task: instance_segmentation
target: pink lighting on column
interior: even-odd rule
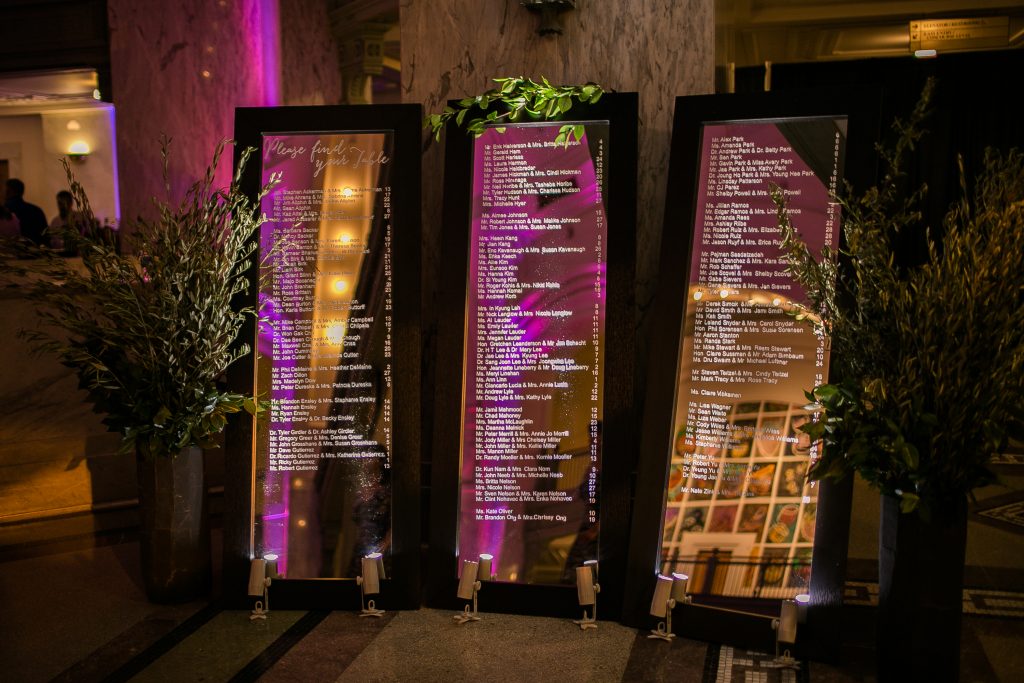
[[[279,4],[278,0],[250,0],[250,6],[255,25],[248,38],[248,42],[253,62],[253,71],[260,74],[259,85],[260,90],[257,104],[261,106],[276,106],[281,104],[281,62]]]

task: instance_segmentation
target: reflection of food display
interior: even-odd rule
[[[804,508],[800,523],[800,540],[809,542],[813,542],[814,538],[816,518],[816,503],[809,503]]]
[[[667,540],[671,540],[673,536],[677,519],[680,512],[679,508],[671,507],[667,509],[663,531],[663,538]]]
[[[686,466],[678,463],[671,466],[669,474],[668,497],[668,502],[678,502],[683,499],[684,491],[684,485],[686,481],[685,472]]]
[[[728,453],[729,457],[738,458],[748,457],[750,455],[753,436],[756,430],[756,420],[738,420],[735,423],[729,437],[728,444]]]
[[[746,476],[747,466],[742,464],[727,462],[722,467],[722,471],[718,496],[719,499],[730,499],[739,497],[741,493]]]
[[[763,554],[763,569],[762,582],[764,586],[781,586],[785,575],[786,565],[788,550],[784,549],[766,549]]]
[[[712,413],[727,420],[710,425],[715,434],[723,434],[721,448],[701,443],[689,452],[683,427],[678,428],[668,475],[667,499],[671,508],[680,512],[666,523],[662,557],[665,570],[685,570],[694,557],[692,547],[702,545],[699,534],[742,534],[753,540],[749,554],[753,562],[745,572],[745,588],[766,587],[785,592],[805,590],[810,571],[808,559],[794,565],[799,552],[801,558],[810,558],[816,513],[815,488],[805,486],[810,442],[801,447],[796,427],[809,419],[802,405],[771,402],[746,402],[730,407],[723,406]],[[691,430],[700,423],[689,420]],[[769,560],[768,566],[762,567],[760,560]]]
[[[811,441],[810,436],[799,430],[800,426],[806,425],[810,418],[807,414],[793,416],[787,436],[788,447],[787,454],[808,456],[811,448]]]
[[[690,478],[689,487],[689,500],[709,500],[711,499],[715,482],[714,478],[709,479],[701,477],[694,476]]]
[[[737,531],[741,533],[752,533],[760,535],[767,518],[768,508],[768,504],[746,504],[743,508]]]
[[[777,497],[799,497],[802,492],[804,484],[804,474],[806,470],[806,463],[802,462],[794,462],[792,463],[785,463],[782,467],[781,474],[776,492]]]
[[[704,507],[690,509],[685,511],[681,526],[683,532],[698,532],[704,530],[707,508]]]
[[[748,480],[747,497],[761,497],[770,495],[772,489],[772,485],[776,468],[776,464],[761,464],[753,466]]]
[[[793,559],[788,585],[794,588],[809,588],[810,584],[812,553],[812,548],[803,548],[798,549]]]
[[[781,504],[775,506],[772,522],[766,534],[766,542],[775,544],[786,543],[792,540],[800,505],[793,503]]]
[[[674,448],[677,455],[681,457],[694,452],[696,448],[693,437],[689,432],[685,424],[680,426],[677,432]]]
[[[737,515],[738,506],[734,505],[726,505],[713,508],[711,518],[708,527],[708,532],[731,532]]]
[[[775,457],[779,452],[783,436],[783,430],[785,427],[785,416],[778,417],[767,417],[762,419],[758,435],[754,442],[755,457]]]

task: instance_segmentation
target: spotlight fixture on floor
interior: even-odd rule
[[[248,585],[248,596],[253,597],[262,597],[262,601],[258,599],[250,615],[250,620],[266,619],[269,611],[269,588],[271,584],[271,578],[268,574],[268,563],[265,559],[253,558],[250,565],[250,575]],[[273,555],[273,567],[276,572],[277,557]]]
[[[785,648],[780,655],[780,645],[794,646],[796,641],[799,617],[798,603],[794,600],[782,600],[780,607],[780,617],[772,621],[772,626],[776,633],[776,656],[772,663],[773,667],[782,668],[799,669],[799,662],[792,656],[789,648]]]
[[[269,553],[263,557],[266,564],[265,569],[265,576],[271,579],[278,579],[283,577],[278,572],[278,561],[279,557],[277,554]]]
[[[366,601],[366,595],[377,595],[380,591],[379,581],[382,571],[382,557],[380,553],[372,553],[361,559],[361,574],[356,580],[361,592],[361,608],[360,617],[374,617],[379,618],[383,616],[384,610],[377,609],[373,599]]]
[[[478,610],[478,593],[482,585],[479,577],[480,562],[469,560],[464,560],[457,593],[458,598],[472,601],[472,612],[468,604],[462,613],[453,617],[454,622],[460,625],[472,621],[479,621]]]
[[[597,574],[598,570],[597,561],[591,560],[576,568],[576,579],[579,605],[584,609],[582,619],[573,622],[580,626],[581,630],[594,629],[598,627],[596,618],[597,604],[597,595],[600,591]],[[587,616],[587,606],[592,606],[591,617]]]
[[[487,581],[492,581],[496,578],[493,569],[493,555],[484,553],[479,555],[477,577],[480,582]]]
[[[806,624],[808,608],[810,601],[810,595],[805,593],[797,594],[794,598],[797,608],[797,618],[798,624]]]
[[[374,552],[367,555],[367,557],[375,560],[377,566],[378,580],[384,580],[388,578],[385,571],[383,558],[383,554],[380,552]]]
[[[651,615],[662,619],[647,637],[651,639],[659,639],[669,642],[676,637],[672,630],[671,621],[672,611],[676,604],[673,594],[674,578],[658,574],[657,581],[650,609]]]

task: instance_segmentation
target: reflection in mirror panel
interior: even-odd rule
[[[475,559],[482,553],[493,554],[493,571],[499,581],[547,584],[573,584],[576,566],[598,557],[598,486],[601,463],[607,229],[605,203],[609,123],[592,121],[584,123],[526,124],[487,129],[474,143],[472,209],[463,388],[463,412],[458,552],[462,559]],[[565,126],[574,128],[566,143],[555,139]]]
[[[795,226],[816,254],[826,244],[835,250],[839,236],[839,208],[830,196],[841,182],[846,138],[846,118],[803,118],[780,120],[707,124],[702,127],[699,179],[687,305],[680,352],[675,411],[661,547],[661,573],[680,571],[689,574],[692,593],[785,598],[808,591],[817,507],[817,485],[806,481],[807,469],[818,453],[798,427],[809,419],[804,392],[827,379],[829,358],[824,339],[789,312],[791,302],[806,303],[804,291],[785,271],[768,183],[777,183],[786,194]]]
[[[260,319],[257,338],[256,393],[270,400],[270,418],[258,421],[254,462],[253,550],[257,558],[271,552],[279,555],[279,572],[289,579],[359,576],[361,557],[376,551],[389,558],[391,520],[390,477],[392,429],[392,252],[391,159],[393,155],[393,131],[374,133],[263,134],[262,138],[262,181],[277,177],[281,180],[261,202],[267,218],[260,235]]]

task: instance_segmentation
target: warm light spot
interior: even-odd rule
[[[264,560],[270,562],[278,561],[279,557],[277,554],[273,553],[267,553],[269,554],[264,555]]]
[[[339,322],[332,325],[327,329],[326,335],[328,340],[335,345],[341,345],[344,340],[346,332],[346,327],[344,323]]]
[[[339,278],[333,282],[333,288],[337,294],[343,294],[349,289],[349,285],[347,281]]]
[[[348,187],[344,187],[342,191],[342,195],[347,198],[352,196],[353,192],[352,188]]]
[[[772,299],[772,304],[777,307],[781,305],[782,301],[780,297],[776,297]]]
[[[205,69],[201,71],[201,76],[204,78],[209,79],[211,75],[210,71]]]
[[[94,89],[92,95],[94,100],[100,100],[101,98],[101,94],[99,90],[100,89]]]
[[[207,45],[205,48],[206,53],[210,54],[214,53],[215,49],[213,45]]]
[[[729,293],[727,289],[722,289],[719,293],[720,297],[724,299],[725,298],[727,297]]]
[[[303,528],[307,526],[307,522],[303,519],[299,519],[298,521],[297,519],[297,526],[301,528]]]
[[[84,141],[79,140],[72,143],[68,149],[68,154],[79,156],[88,155],[90,152],[89,144]]]
[[[810,594],[799,594],[795,596],[795,602],[802,604],[808,604],[810,601]]]
[[[344,232],[339,235],[340,242],[345,245],[349,244],[355,239],[350,233]]]
[[[293,482],[293,488],[299,489],[298,488],[303,488],[303,480],[301,479],[295,479]]]
[[[72,120],[74,119],[68,121],[66,125],[66,129],[70,131],[77,131],[81,129],[80,123],[76,120]]]
[[[700,290],[698,290],[694,292],[693,297],[694,300],[701,300],[703,296],[703,292]]]

